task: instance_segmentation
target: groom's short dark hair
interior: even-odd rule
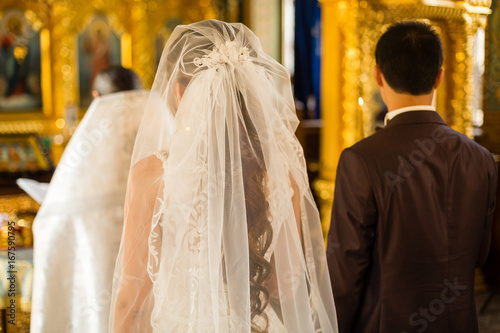
[[[440,70],[443,63],[443,50],[442,43],[436,31],[429,25],[425,23],[417,21],[402,21],[391,25],[378,41],[375,53],[376,62],[380,69],[386,81],[393,90],[399,93],[408,93],[412,95],[420,95],[430,93],[433,88]]]

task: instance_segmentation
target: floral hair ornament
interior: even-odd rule
[[[250,60],[249,52],[247,47],[240,47],[233,41],[226,41],[225,43],[221,43],[208,54],[200,58],[194,58],[194,64],[199,67],[206,66],[210,68],[223,64],[228,64],[230,63],[234,65],[241,64]]]

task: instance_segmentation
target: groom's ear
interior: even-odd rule
[[[383,85],[382,74],[378,65],[375,65],[374,68],[374,77],[376,82],[379,87],[383,87]]]
[[[434,89],[437,89],[443,80],[444,76],[444,70],[442,67],[439,71],[438,75],[436,79],[435,86],[434,84]]]

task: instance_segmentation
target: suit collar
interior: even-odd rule
[[[416,111],[436,111],[435,107],[431,105],[413,105],[411,106],[404,107],[388,112],[385,116],[384,121],[384,125],[386,125],[388,121],[389,121],[396,116],[402,113]]]
[[[396,116],[389,121],[386,128],[390,128],[396,126],[405,124],[426,123],[435,123],[439,124],[446,125],[444,121],[438,113],[434,111],[414,111],[402,113]]]

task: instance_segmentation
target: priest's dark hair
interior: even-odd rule
[[[382,74],[386,81],[392,89],[398,93],[408,93],[412,95],[421,95],[430,93],[434,87],[435,83],[443,62],[443,49],[441,39],[435,30],[429,25],[423,22],[417,21],[402,21],[392,24],[381,37],[377,44],[375,53],[376,63],[379,67]]]
[[[96,77],[93,84],[93,90],[97,92],[99,96],[117,92],[124,91],[142,89],[141,81],[137,74],[133,70],[123,67],[119,65],[112,65],[104,69],[99,72]]]

